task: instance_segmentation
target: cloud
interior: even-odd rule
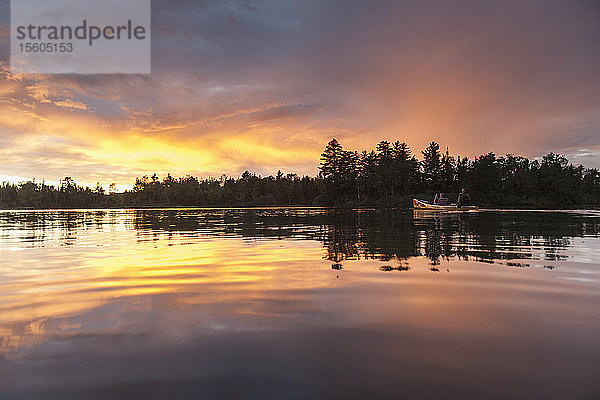
[[[7,21],[0,18],[0,138],[6,158],[0,161],[0,168],[16,176],[78,175],[94,182],[93,175],[114,175],[119,184],[131,183],[134,175],[153,172],[192,173],[216,176],[223,172],[234,176],[249,168],[266,174],[278,170],[315,174],[321,149],[331,137],[339,137],[347,148],[371,148],[381,139],[406,141],[417,154],[432,139],[456,153],[471,156],[490,151],[538,156],[549,151],[568,154],[591,165],[600,143],[600,79],[600,54],[597,50],[600,27],[596,20],[600,8],[595,2],[573,1],[472,2],[322,1],[284,2],[274,0],[239,2],[153,0],[152,75],[17,75],[7,72]],[[42,153],[51,155],[38,164],[31,162]],[[0,11],[8,8],[7,0],[0,0]]]
[[[78,101],[74,101],[69,99],[59,101],[55,101],[53,104],[60,107],[73,108],[71,109],[87,110],[87,106],[83,103]]]

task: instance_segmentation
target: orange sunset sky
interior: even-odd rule
[[[67,175],[86,185],[117,183],[122,188],[133,183],[135,176],[152,173],[203,176],[238,175],[246,169],[265,175],[278,171],[315,175],[322,149],[330,138],[337,137],[347,149],[373,148],[380,139],[406,141],[417,155],[433,139],[456,155],[472,156],[491,151],[537,157],[550,151],[566,154],[572,162],[600,168],[600,2],[596,1],[259,1],[152,1],[152,75],[30,75],[9,73],[9,1],[0,0],[0,180],[17,180],[35,178],[55,182]]]

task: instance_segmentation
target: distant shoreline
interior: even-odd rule
[[[255,206],[143,206],[121,207],[99,207],[59,208],[55,207],[49,208],[30,208],[26,207],[16,208],[1,208],[0,212],[24,212],[28,211],[32,212],[41,211],[107,211],[167,211],[171,210],[175,211],[196,210],[279,210],[294,209],[333,210],[337,209],[344,210],[354,209],[361,210],[388,210],[409,211],[414,209],[411,207],[400,207],[369,205],[351,206],[324,206],[302,205],[257,205]],[[475,211],[481,212],[486,211],[492,212],[497,211],[595,211],[600,210],[600,205],[589,205],[591,204],[557,206],[558,205],[527,205],[509,206],[503,205],[482,207]]]
[[[175,177],[169,174],[161,180],[156,174],[137,177],[131,190],[117,193],[115,183],[106,191],[99,182],[92,188],[78,185],[72,177],[67,176],[56,186],[30,181],[15,184],[6,182],[0,185],[0,209],[91,209],[179,207],[277,207],[304,206],[410,208],[413,198],[432,201],[435,195],[444,193],[450,202],[456,202],[460,193],[466,190],[469,203],[483,208],[492,207],[527,209],[542,207],[556,209],[600,206],[600,170],[571,164],[564,156],[550,153],[537,161],[510,154],[498,157],[492,152],[470,159],[442,152],[438,143],[433,142],[421,153],[424,159],[418,160],[406,143],[381,141],[372,151],[346,151],[336,139],[332,139],[321,153],[318,176],[300,176],[279,171],[275,175],[263,176],[246,171],[237,178],[229,177],[200,179],[190,175]]]

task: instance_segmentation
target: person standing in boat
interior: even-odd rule
[[[469,198],[470,197],[468,193],[467,192],[466,188],[463,187],[458,197],[457,203],[457,207],[460,209],[463,206],[468,204]]]

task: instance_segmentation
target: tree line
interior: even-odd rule
[[[93,188],[80,186],[70,177],[63,178],[57,186],[31,181],[16,183],[4,182],[0,187],[0,208],[83,208],[199,206],[210,207],[296,205],[341,206],[367,205],[401,207],[409,206],[412,198],[432,199],[434,194],[443,192],[453,201],[462,187],[467,188],[473,202],[482,206],[536,206],[600,205],[600,174],[599,169],[570,164],[565,156],[551,153],[538,160],[512,155],[498,156],[491,152],[471,159],[442,152],[438,143],[432,141],[418,160],[406,143],[382,141],[374,149],[360,152],[346,150],[334,139],[327,144],[322,154],[317,177],[278,173],[265,177],[246,171],[240,177],[200,178],[189,176],[176,178],[169,174],[161,180],[156,174],[136,178],[133,189],[118,193],[112,183],[107,192],[99,183]]]
[[[326,190],[322,192],[324,204],[368,204],[387,205],[406,204],[413,197],[431,199],[434,193],[445,193],[454,201],[462,188],[466,188],[476,203],[489,206],[508,205],[600,205],[600,174],[598,169],[571,164],[565,156],[552,153],[546,154],[540,161],[510,154],[498,157],[493,153],[481,155],[471,160],[467,157],[454,157],[447,151],[442,153],[438,143],[433,142],[422,152],[422,160],[418,160],[406,143],[381,141],[374,150],[360,152],[344,150],[338,141],[333,139],[327,145],[321,157],[320,176],[325,182]]]

